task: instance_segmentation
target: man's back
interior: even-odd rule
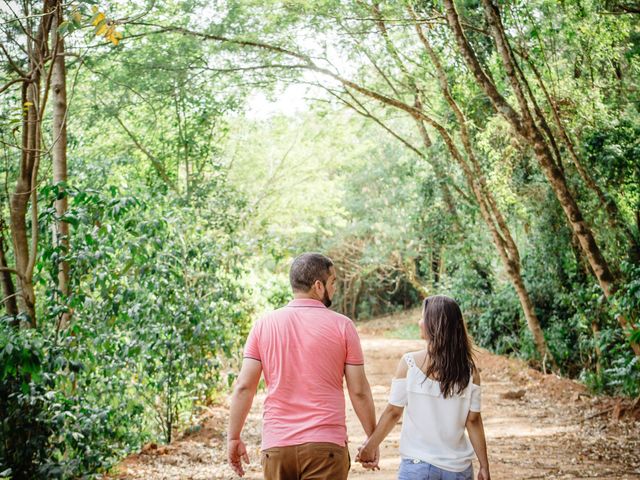
[[[261,361],[268,392],[264,412],[262,450],[278,446],[298,445],[309,442],[327,442],[344,446],[346,442],[345,405],[343,390],[343,379],[345,364],[360,365],[364,363],[359,340],[353,323],[346,317],[329,310],[319,301],[311,299],[296,299],[283,308],[266,315],[257,322],[247,340],[244,357]]]
[[[330,258],[318,253],[303,253],[293,260],[289,274],[294,300],[285,307],[262,317],[254,326],[247,340],[242,365],[231,400],[227,443],[229,463],[238,475],[244,475],[243,461],[250,462],[246,446],[240,436],[262,374],[266,380],[268,390],[264,408],[261,461],[265,480],[297,479],[302,480],[346,480],[350,466],[345,420],[345,403],[342,380],[344,376],[352,405],[367,435],[375,430],[375,407],[364,369],[364,361],[358,335],[351,320],[328,309],[336,290],[336,270]]]

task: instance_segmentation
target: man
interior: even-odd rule
[[[264,406],[261,461],[265,480],[342,480],[347,478],[350,466],[345,419],[345,403],[343,391],[343,377],[345,377],[351,403],[368,437],[376,427],[375,409],[369,384],[365,376],[362,350],[354,324],[350,319],[328,309],[335,292],[336,273],[332,261],[326,256],[315,253],[305,253],[295,259],[290,270],[290,282],[295,297],[288,305],[266,315],[256,322],[247,339],[242,366],[232,398],[228,434],[228,461],[239,476],[244,476],[242,461],[249,462],[246,448],[240,436],[262,373],[267,386],[267,394]],[[364,466],[377,468],[377,454],[375,460]]]

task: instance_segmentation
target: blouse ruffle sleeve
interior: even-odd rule
[[[391,385],[388,403],[395,406],[401,407],[405,407],[408,402],[407,387],[407,381],[405,377],[400,379],[393,379]]]

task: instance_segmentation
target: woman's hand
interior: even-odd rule
[[[477,480],[491,480],[489,471],[487,467],[480,467],[477,478]]]

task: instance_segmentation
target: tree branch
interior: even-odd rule
[[[195,31],[180,27],[166,26],[151,23],[141,22],[133,22],[129,24],[158,28],[156,30],[133,36],[127,38],[133,38],[150,34],[154,34],[171,32],[194,36],[205,39],[247,47],[251,47],[279,53],[296,58],[308,63],[312,63],[311,57],[285,48],[261,42],[247,40],[235,39],[218,35],[204,33]]]
[[[4,45],[4,44],[0,43],[0,49],[2,50],[14,71],[18,73],[21,77],[26,78],[28,77],[28,74],[21,69],[15,62],[11,56],[9,54]]]
[[[2,93],[13,85],[17,83],[28,81],[28,79],[26,78],[16,78],[3,85],[0,89],[0,93]]]
[[[163,180],[174,192],[179,193],[178,187],[172,179],[168,175],[164,167],[160,161],[140,143],[136,136],[131,132],[116,113],[114,117],[136,146],[151,162],[154,167]]]

